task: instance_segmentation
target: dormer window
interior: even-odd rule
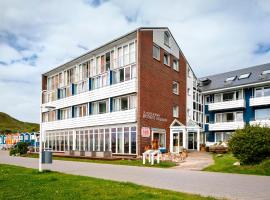
[[[245,79],[250,77],[251,73],[248,73],[240,75],[238,79],[241,80],[241,79]]]
[[[225,80],[225,82],[230,82],[235,80],[236,78],[236,76],[232,76],[234,77],[230,77]]]
[[[165,31],[164,34],[164,44],[168,46],[169,46],[169,43],[170,35],[168,31]]]
[[[265,75],[270,74],[270,70],[266,70],[262,72],[262,75]]]

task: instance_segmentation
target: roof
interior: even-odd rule
[[[270,70],[270,63],[266,63],[268,64],[264,64],[246,68],[241,69],[224,73],[208,76],[200,78],[198,79],[201,81],[201,85],[200,87],[202,91],[202,92],[206,92],[214,90],[223,89],[228,89],[232,87],[243,86],[256,83],[262,83],[268,81],[270,81],[270,74],[262,75],[262,71]],[[243,79],[239,79],[239,76],[245,74],[249,74],[247,73],[251,73],[249,77]],[[227,78],[230,78],[235,76],[236,77],[234,80],[230,81],[226,81]],[[202,84],[202,82],[207,80],[208,80],[206,84]]]
[[[103,51],[103,48],[105,48],[109,45],[112,45],[119,40],[126,38],[126,37],[134,35],[137,31],[141,30],[160,29],[167,29],[170,33],[172,37],[173,37],[168,27],[140,27],[136,29],[123,35],[108,42],[104,44],[103,45],[89,51],[84,54],[69,61],[52,69],[42,75],[48,76],[53,73],[60,71],[64,68],[69,68],[67,67],[73,66],[85,60],[92,54],[96,54],[98,50],[99,51]],[[178,47],[180,46],[177,43]],[[173,39],[175,40],[174,37]]]

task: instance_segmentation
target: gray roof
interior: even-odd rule
[[[223,89],[227,89],[233,87],[239,86],[243,86],[256,83],[262,83],[268,81],[270,81],[270,74],[264,75],[262,75],[262,72],[266,70],[270,70],[270,63],[266,63],[268,64],[259,65],[242,69],[228,72],[199,78],[201,82],[201,86],[200,87],[202,91],[203,92],[207,92],[212,90]],[[251,75],[247,78],[243,79],[239,79],[239,76],[243,74],[248,74],[246,73],[251,73]],[[236,76],[235,80],[226,82],[226,78],[234,77],[232,76]],[[206,84],[207,80],[209,84],[202,85],[204,84],[202,82],[203,80]]]

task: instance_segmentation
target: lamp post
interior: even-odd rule
[[[42,123],[42,112],[43,108],[48,109],[48,111],[50,111],[56,108],[52,106],[42,106],[43,103],[42,98],[43,100],[42,96],[43,98],[43,93],[47,91],[48,90],[42,90],[41,93],[41,99],[40,114],[40,129],[39,144],[39,172],[40,172],[44,171],[42,169],[42,151],[43,145],[42,140],[43,136]]]

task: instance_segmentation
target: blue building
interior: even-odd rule
[[[201,90],[204,97],[204,104],[205,124],[204,129],[206,136],[206,144],[210,145],[214,143],[222,141],[226,142],[234,131],[242,128],[247,124],[253,125],[270,126],[270,64],[256,66],[242,69],[214,75],[201,78]]]

